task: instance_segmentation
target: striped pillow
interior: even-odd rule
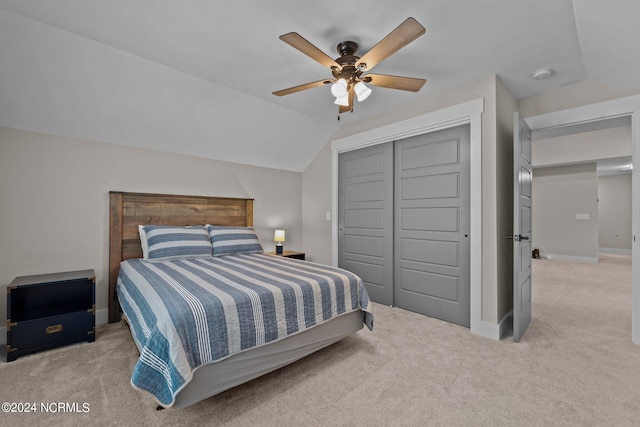
[[[212,256],[212,248],[207,231],[204,226],[193,226],[185,227],[148,225],[144,226],[140,225],[139,230],[144,260],[157,261],[191,258],[200,258]]]
[[[251,227],[239,227],[219,226],[207,225],[206,227],[209,233],[210,240],[213,247],[213,257],[236,254],[264,253],[263,248],[253,228]]]

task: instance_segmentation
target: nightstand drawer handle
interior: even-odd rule
[[[63,325],[61,324],[56,325],[48,326],[45,330],[47,334],[51,334],[61,332],[63,329]]]

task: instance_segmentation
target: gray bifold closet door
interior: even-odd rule
[[[339,266],[358,274],[363,280],[372,300],[381,304],[392,305],[468,327],[470,323],[470,246],[469,235],[470,223],[469,126],[466,125],[339,154],[338,188]]]

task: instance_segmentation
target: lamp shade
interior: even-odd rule
[[[284,242],[285,240],[285,230],[275,230],[274,239],[275,242]]]
[[[354,87],[354,90],[357,96],[358,101],[361,102],[363,101],[371,94],[372,90],[362,82],[358,82]]]
[[[348,86],[347,81],[343,78],[339,78],[331,87],[331,92],[336,98],[340,98],[345,96],[348,92]]]
[[[336,99],[334,102],[335,104],[343,106],[349,106],[349,96],[348,94],[344,96]]]

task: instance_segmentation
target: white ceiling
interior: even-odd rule
[[[331,0],[312,2],[281,0],[242,2],[143,0],[0,0],[0,125],[17,128],[296,171],[302,171],[342,124],[357,121],[496,73],[517,99],[587,80],[640,91],[640,3],[636,0],[402,0],[360,3]],[[342,114],[340,122],[328,87],[321,87],[282,97],[272,96],[273,91],[331,76],[330,71],[278,39],[280,35],[294,30],[334,58],[336,44],[347,39],[359,42],[361,56],[410,15],[427,28],[426,34],[376,66],[375,73],[427,78],[426,85],[418,94],[375,87],[366,102],[356,103],[354,113]],[[551,78],[539,81],[529,78],[533,70],[550,66],[555,72]]]

